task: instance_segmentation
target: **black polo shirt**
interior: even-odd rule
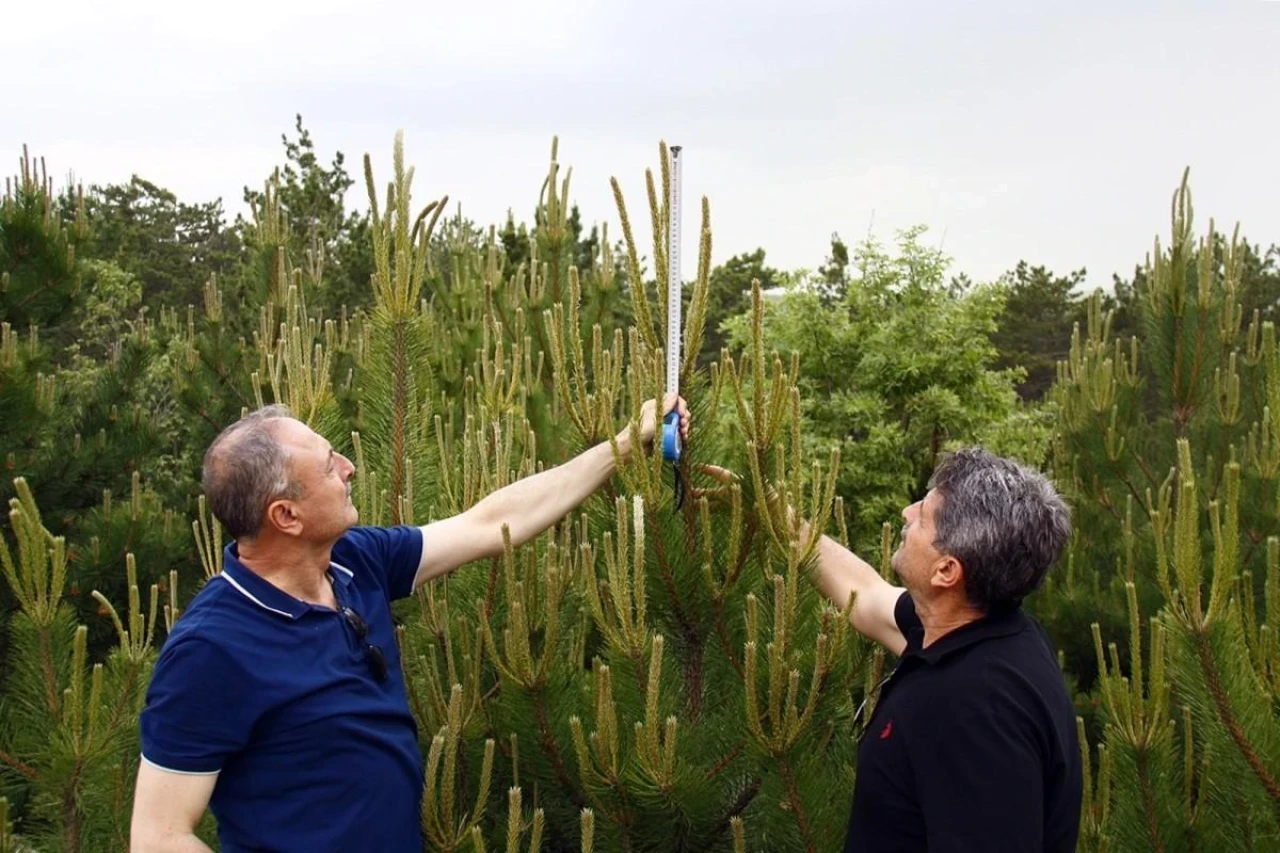
[[[1082,795],[1082,772],[1074,710],[1053,649],[1038,622],[1020,610],[987,617],[954,630],[922,649],[924,631],[909,593],[902,594],[895,609],[896,622],[908,642],[898,666],[883,686],[876,709],[859,743],[857,775],[845,853],[980,851],[984,853],[1075,853]]]

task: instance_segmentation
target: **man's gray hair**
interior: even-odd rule
[[[967,448],[943,457],[929,482],[942,498],[935,520],[936,531],[934,547],[942,553],[957,558],[963,566],[967,598],[985,613],[1015,608],[1040,585],[1050,568],[1057,562],[1072,533],[1071,511],[1044,475],[1008,459],[1000,458],[981,448]]]
[[[237,540],[253,538],[259,533],[266,508],[271,501],[282,498],[295,499],[301,496],[301,490],[290,475],[289,454],[277,439],[274,421],[293,417],[285,405],[272,405],[258,409],[223,430],[207,449],[202,466],[202,486],[212,513],[231,537]]]

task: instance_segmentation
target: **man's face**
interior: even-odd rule
[[[933,545],[936,534],[935,517],[941,498],[935,490],[929,490],[924,499],[905,508],[902,513],[904,521],[900,545],[891,560],[892,567],[902,580],[907,589],[915,592],[922,591],[928,584],[934,569],[942,558],[942,554]]]
[[[289,454],[291,475],[303,494],[294,502],[296,514],[303,523],[303,535],[309,539],[335,539],[357,522],[359,515],[350,498],[351,483],[355,469],[351,462],[332,448],[329,442],[301,422],[293,419],[284,419],[278,428],[277,438]]]

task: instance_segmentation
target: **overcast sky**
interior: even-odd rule
[[[1106,285],[1116,270],[1127,274],[1168,227],[1169,197],[1189,165],[1199,224],[1213,217],[1265,246],[1280,239],[1280,2],[1146,3],[925,2],[481,0],[254,0],[189,3],[168,0],[8,3],[0,22],[0,53],[7,71],[0,148],[12,173],[24,142],[47,160],[51,174],[94,183],[118,182],[135,172],[194,202],[220,197],[234,214],[245,184],[257,185],[283,157],[280,137],[300,111],[325,159],[341,149],[355,175],[366,151],[385,182],[395,131],[403,128],[418,202],[446,193],[480,223],[504,220],[508,207],[527,220],[546,168],[552,134],[560,136],[560,161],[574,168],[572,193],[588,221],[617,222],[608,179],[617,175],[647,235],[642,170],[656,164],[658,139],[683,145],[685,198],[710,197],[716,262],[763,245],[773,266],[791,269],[821,264],[833,230],[850,240],[921,223],[955,260],[953,271],[989,280],[1023,259],[1061,271],[1087,266],[1090,285]],[[694,206],[685,213],[686,246],[696,238]],[[695,253],[686,249],[686,275],[692,276]]]

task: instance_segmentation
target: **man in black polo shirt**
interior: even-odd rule
[[[903,510],[902,542],[891,563],[905,588],[891,586],[868,564],[826,536],[819,545],[815,580],[825,595],[841,606],[856,594],[851,620],[855,628],[901,658],[881,689],[874,713],[861,737],[846,853],[973,851],[977,853],[1070,853],[1076,849],[1082,793],[1082,772],[1073,707],[1054,651],[1039,624],[1020,609],[1023,599],[1038,587],[1070,537],[1070,513],[1051,485],[1042,475],[981,450],[964,450],[941,460],[924,499]]]

